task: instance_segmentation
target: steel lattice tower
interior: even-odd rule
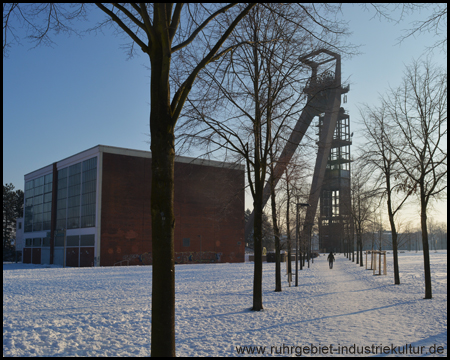
[[[350,194],[350,147],[351,143],[349,117],[341,107],[341,96],[349,91],[349,86],[343,86],[341,82],[341,59],[340,55],[326,49],[320,49],[304,56],[298,60],[311,68],[312,74],[303,91],[307,96],[307,103],[300,116],[278,160],[274,170],[274,181],[276,185],[314,118],[319,115],[318,130],[319,140],[317,141],[318,149],[313,178],[308,203],[307,211],[301,237],[304,241],[310,237],[319,200],[321,200],[321,207],[319,223],[319,234],[321,250],[343,251],[343,243],[347,234],[351,232],[349,219],[351,199]],[[335,71],[318,71],[319,66],[335,61]],[[246,224],[245,230],[246,238],[253,228],[253,211]],[[264,188],[263,201],[263,207],[270,196],[270,179]],[[314,62],[315,57],[320,60]]]
[[[350,145],[352,144],[350,130],[350,117],[341,106],[339,113],[328,158],[323,182],[320,197],[319,232],[319,246],[322,252],[344,252],[344,242],[347,241],[350,229],[352,228],[350,220],[351,210],[350,177]],[[317,125],[320,138],[320,133],[323,126],[323,118],[319,118]]]

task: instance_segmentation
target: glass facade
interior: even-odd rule
[[[57,229],[71,229],[91,227],[95,227],[96,197],[97,163],[97,156],[58,171],[58,185],[57,208]]]
[[[50,230],[51,224],[51,213],[52,191],[52,173],[26,182],[25,187],[25,210],[24,231],[27,232],[47,230]]]
[[[81,206],[81,228],[90,227],[95,227],[96,197],[96,188],[97,166],[97,157],[87,160],[82,163],[82,183]]]
[[[58,171],[58,176],[57,174],[58,179],[57,200],[57,212],[56,229],[66,229],[67,209],[67,180],[68,168],[65,168]]]
[[[58,180],[56,206],[56,230],[95,227],[96,199],[97,157],[95,157],[59,170],[57,174]],[[26,182],[25,187],[25,210],[24,231],[27,232],[47,230],[51,229],[52,185],[53,175],[49,174]]]
[[[66,228],[71,229],[80,228],[80,213],[81,179],[81,163],[78,163],[69,167],[68,182],[68,186],[67,191],[68,195],[67,200],[67,219]]]

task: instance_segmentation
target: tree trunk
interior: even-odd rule
[[[255,216],[254,225],[254,273],[253,296],[253,304],[252,311],[259,311],[263,309],[262,300],[262,191],[258,191],[258,193],[254,201],[254,212]],[[258,186],[255,186],[255,189],[258,189]],[[258,194],[261,193],[261,196]]]
[[[400,283],[399,271],[398,258],[398,236],[395,225],[394,218],[392,211],[390,207],[390,200],[388,200],[388,209],[389,219],[391,227],[392,239],[393,252],[394,274],[394,284],[399,285]]]
[[[261,113],[259,95],[259,64],[257,46],[253,45],[253,64],[255,77],[253,83],[255,102],[255,117],[253,126],[255,147],[254,152],[254,168],[255,176],[254,187],[255,191],[254,198],[254,210],[255,214],[254,231],[254,276],[253,299],[253,304],[252,311],[258,311],[263,310],[262,299],[262,225],[263,203],[263,192],[265,177],[266,158],[261,159],[262,128]],[[258,30],[256,26],[254,29],[253,38],[256,44],[258,43]]]
[[[362,268],[363,264],[363,250],[362,235],[362,231],[361,229],[360,240],[359,238],[360,244],[360,253],[359,251],[360,259],[360,265]]]
[[[358,224],[356,238],[356,264],[359,264],[359,250],[360,246],[361,226],[362,225]]]
[[[291,244],[290,223],[290,197],[289,184],[289,180],[287,174],[287,168],[286,170],[286,176],[287,198],[287,205],[286,216],[287,238],[287,248],[288,246],[287,253],[287,258],[288,278],[289,286],[291,286],[292,267],[291,260]]]
[[[425,287],[425,299],[431,299],[432,297],[431,275],[430,266],[429,251],[428,236],[427,225],[426,220],[427,222],[426,207],[427,205],[422,190],[421,193],[421,223],[422,233],[423,253],[424,265]]]
[[[170,107],[170,93],[168,85],[168,73],[170,65],[170,57],[164,56],[163,51],[152,59],[151,76],[151,111],[150,120],[152,163],[151,200],[152,230],[152,247],[153,269],[152,292],[152,314],[151,353],[152,357],[168,356],[175,357],[175,278],[174,255],[174,231],[175,221],[173,204],[174,200],[174,160],[175,156],[174,141],[174,127]]]
[[[386,187],[388,192],[387,195],[387,203],[389,220],[391,228],[392,238],[393,253],[394,271],[394,284],[399,285],[400,283],[399,273],[398,258],[398,237],[394,220],[394,214],[392,210],[391,190],[390,173],[386,171]]]
[[[281,280],[280,257],[281,259],[280,252],[280,236],[278,227],[277,222],[277,217],[276,206],[275,193],[273,177],[274,175],[273,168],[272,164],[271,191],[271,196],[272,218],[273,225],[275,240],[275,292],[279,292],[282,291],[281,284]],[[270,163],[273,164],[273,162]]]
[[[256,122],[254,125],[255,151],[255,164],[254,168],[255,176],[254,187],[255,191],[254,198],[254,212],[255,216],[254,227],[254,275],[253,298],[253,304],[252,311],[259,311],[263,309],[262,300],[262,235],[263,195],[264,177],[261,175],[266,173],[260,170],[265,165],[261,164],[260,153],[260,137],[261,125],[260,118],[257,105]]]

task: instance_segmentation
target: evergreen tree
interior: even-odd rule
[[[24,194],[22,190],[18,190],[14,191],[14,185],[10,183],[3,186],[3,260],[12,260],[14,252],[14,247],[11,240],[15,237],[16,219],[23,216],[23,212]]]

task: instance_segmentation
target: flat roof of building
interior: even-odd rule
[[[113,154],[138,157],[151,158],[153,154],[149,151],[139,150],[124,148],[102,145],[98,145],[70,156],[56,162],[57,164],[57,168],[63,168],[87,159],[92,157],[99,153],[109,153]],[[223,162],[198,158],[194,158],[182,156],[175,156],[175,162],[188,163],[198,165],[228,168],[245,171],[245,166],[241,164]],[[25,175],[25,180],[34,178],[52,172],[53,164],[51,164],[26,174]]]

